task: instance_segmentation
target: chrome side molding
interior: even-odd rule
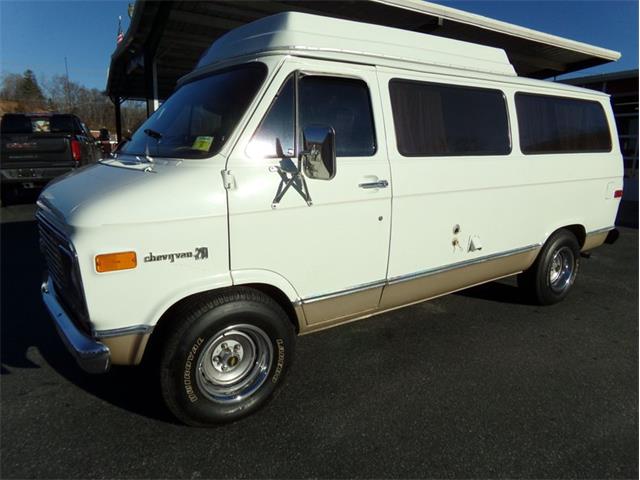
[[[136,325],[132,326],[106,330],[100,330],[95,332],[95,337],[98,339],[102,339],[115,337],[134,334],[148,334],[152,332],[154,328],[153,326],[143,325]]]
[[[611,226],[603,228],[602,228],[591,231],[586,233],[587,236],[591,235],[595,235],[601,233],[605,233],[610,231],[615,230],[615,226]]]
[[[377,280],[379,281],[370,282],[358,285],[342,290],[326,294],[315,295],[298,300],[296,303],[303,304],[308,304],[320,301],[342,296],[360,292],[374,288],[378,288],[382,287],[386,285],[386,280]]]
[[[541,247],[541,243],[538,243],[498,253],[458,262],[441,267],[434,268],[394,277],[388,279],[388,284],[394,284],[413,279],[437,274],[452,270],[501,258],[528,252]]]
[[[444,266],[415,272],[386,279],[353,286],[343,290],[322,294],[310,296],[296,301],[294,304],[298,305],[302,305],[330,299],[371,289],[401,283],[406,281],[429,276],[497,259],[510,256],[529,252],[534,250],[540,248],[542,244],[538,243],[498,253],[467,260]]]

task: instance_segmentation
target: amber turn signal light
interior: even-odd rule
[[[122,252],[97,255],[95,258],[96,271],[100,273],[122,270],[131,269],[135,268],[137,265],[137,261],[136,252]]]

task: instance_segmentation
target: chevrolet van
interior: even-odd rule
[[[250,23],[224,35],[205,52],[194,71],[182,78],[171,97],[109,158],[52,183],[40,196],[37,215],[48,274],[41,293],[62,337],[82,368],[90,372],[106,372],[111,365],[149,365],[157,374],[167,406],[180,420],[195,426],[235,420],[260,408],[280,384],[293,359],[295,337],[366,317],[515,274],[524,292],[535,302],[549,305],[563,300],[574,286],[582,254],[616,238],[614,222],[622,191],[623,168],[609,97],[603,93],[517,76],[503,50],[424,34],[299,13],[282,13]]]

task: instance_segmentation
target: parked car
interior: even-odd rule
[[[253,412],[268,400],[292,362],[295,337],[515,274],[525,294],[544,306],[564,300],[574,286],[582,253],[616,239],[614,221],[622,192],[622,162],[609,97],[599,92],[517,76],[503,50],[423,34],[298,13],[284,13],[240,27],[215,42],[173,94],[110,159],[49,186],[40,196],[38,216],[49,275],[42,287],[42,296],[66,344],[84,370],[104,373],[111,364],[134,365],[143,362],[156,369],[166,404],[180,420],[196,426],[233,420]]]
[[[99,147],[87,128],[77,116],[68,114],[35,113],[31,114],[7,113],[0,119],[1,167],[0,171],[4,204],[8,194],[16,193],[18,189],[29,189],[40,188],[53,179],[83,165],[95,162],[102,157]]]

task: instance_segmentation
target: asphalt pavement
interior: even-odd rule
[[[259,413],[230,425],[207,429],[188,428],[175,422],[161,404],[156,390],[139,368],[115,368],[107,375],[91,376],[80,372],[59,340],[41,302],[39,291],[43,266],[39,253],[32,204],[2,208],[1,253],[1,478],[13,478],[433,478],[638,478],[638,230],[623,227],[617,244],[599,248],[583,264],[573,292],[563,303],[549,307],[532,306],[522,300],[512,280],[496,282],[369,319],[298,338],[295,364],[280,391]]]

